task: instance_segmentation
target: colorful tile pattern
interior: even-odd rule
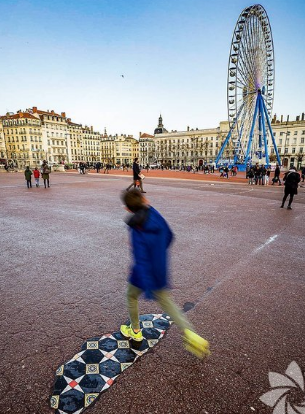
[[[86,341],[82,346],[81,351],[77,353],[74,357],[57,369],[56,374],[53,394],[50,400],[51,408],[55,409],[56,414],[79,414],[95,402],[99,395],[111,386],[119,375],[152,347],[159,342],[169,328],[172,322],[167,314],[149,314],[140,316],[140,323],[144,339],[141,343],[126,339],[119,331],[110,334],[106,334],[99,338],[92,338]]]

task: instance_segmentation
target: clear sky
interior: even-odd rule
[[[0,115],[34,106],[44,110],[53,109],[57,112],[65,112],[73,121],[91,126],[102,132],[106,126],[108,134],[132,134],[138,139],[139,131],[153,134],[160,112],[167,130],[185,130],[187,126],[200,128],[217,127],[220,120],[227,120],[227,66],[232,35],[238,16],[244,8],[253,4],[246,1],[204,0],[0,0],[0,44],[1,60]],[[305,55],[304,50],[305,4],[304,0],[266,0],[262,5],[266,9],[272,28],[275,52],[275,96],[273,112],[293,118],[305,111]]]

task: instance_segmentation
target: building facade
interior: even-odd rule
[[[115,135],[113,138],[111,135],[107,138],[113,139],[114,144],[115,148],[114,165],[131,165],[135,157],[139,157],[139,141],[135,139],[132,135],[127,135],[120,134],[122,135]]]
[[[35,166],[39,166],[40,164],[39,160],[44,157],[44,151],[42,139],[42,128],[40,119],[28,112],[17,111],[19,112],[16,114],[7,114],[2,120],[3,130],[6,148],[7,163],[21,169],[28,165]]]
[[[200,129],[191,129],[187,127],[185,131],[179,131],[173,130],[169,132],[164,128],[162,116],[158,118],[158,124],[154,131],[154,135],[140,133],[139,140],[135,139],[132,135],[108,135],[105,128],[104,134],[94,131],[92,127],[88,127],[81,124],[72,122],[70,118],[66,118],[65,112],[57,113],[53,110],[41,111],[36,106],[32,108],[15,113],[8,113],[0,118],[0,164],[8,163],[22,169],[27,165],[33,167],[41,163],[44,158],[51,164],[87,162],[93,164],[99,161],[103,164],[120,165],[126,164],[131,165],[135,157],[139,157],[142,165],[150,165],[154,164],[180,168],[188,165],[199,166],[214,163],[222,145],[229,131],[229,125],[228,121],[220,122],[216,128]],[[292,119],[274,116],[271,122],[273,132],[282,165],[287,168],[293,165],[298,168],[305,165],[304,151],[305,147],[305,118],[303,114]],[[231,139],[224,151],[223,156],[229,163],[233,163],[234,157],[234,146]],[[270,162],[276,162],[276,157],[270,136],[267,136]]]
[[[140,132],[139,137],[139,156],[140,164],[144,166],[148,165],[152,165],[155,164],[155,143],[154,136],[146,133],[141,134]]]
[[[62,164],[69,161],[68,158],[68,142],[69,140],[68,125],[66,121],[66,116],[65,111],[58,115],[54,110],[48,111],[39,110],[36,106],[31,109],[33,116],[34,116],[41,120],[41,124],[43,147],[46,151],[45,158],[49,163],[54,164]]]
[[[83,157],[83,161],[90,164],[93,164],[99,161],[100,163],[101,159],[101,134],[98,132],[94,131],[92,126],[90,127],[85,126],[82,130],[82,137]]]

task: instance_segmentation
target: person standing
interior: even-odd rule
[[[304,182],[305,178],[305,165],[303,168],[302,166],[301,174],[302,182]]]
[[[42,177],[44,181],[44,185],[45,189],[47,186],[49,189],[50,185],[49,176],[51,172],[51,170],[49,166],[48,165],[46,160],[44,160],[42,164],[41,173],[42,173]]]
[[[141,172],[139,164],[139,160],[137,157],[134,159],[133,166],[133,183],[128,187],[127,187],[126,191],[129,191],[132,186],[135,188],[136,188],[137,184],[138,181],[139,183],[140,189],[142,193],[146,193],[143,189],[142,179],[141,176]]]
[[[31,171],[29,166],[27,166],[24,172],[25,177],[27,185],[27,188],[32,188],[31,175],[32,177],[32,171]]]
[[[271,170],[270,166],[268,166],[266,171],[266,175],[265,180],[266,178],[266,185],[269,185],[270,177]]]
[[[285,175],[283,179],[283,180],[285,184],[284,192],[284,196],[282,202],[281,208],[284,208],[284,204],[289,194],[289,197],[290,195],[287,209],[291,210],[292,209],[291,205],[294,197],[297,193],[298,183],[299,185],[300,179],[300,174],[298,173],[297,172],[295,167],[294,166],[290,168],[290,169]]]
[[[272,180],[272,185],[278,181],[279,183],[279,185],[281,185],[280,174],[280,168],[278,164],[276,164],[276,167],[274,172],[274,176]]]
[[[253,182],[254,176],[254,171],[253,167],[248,167],[250,168],[247,174],[248,178],[248,183],[249,185],[253,185],[255,183]]]
[[[95,168],[96,166],[96,172],[99,173],[101,168],[101,163],[99,162],[97,162]]]
[[[262,185],[266,185],[266,177],[267,171],[265,165],[263,165],[262,164],[261,169]]]
[[[34,169],[33,175],[34,174],[35,181],[36,185],[36,187],[39,187],[39,181],[40,173],[37,167]]]
[[[156,300],[162,308],[171,318],[177,325],[183,334],[186,349],[201,358],[210,354],[209,346],[209,342],[195,333],[193,327],[182,312],[171,299],[168,290],[168,249],[173,240],[173,234],[168,224],[158,211],[152,207],[138,190],[134,189],[128,192],[124,192],[122,199],[128,211],[134,214],[128,221],[127,224],[130,228],[132,250],[134,261],[127,287],[127,303],[130,320],[130,325],[121,325],[120,330],[125,337],[141,342],[144,338],[140,329],[138,305],[138,299],[141,294],[145,293],[146,298]]]

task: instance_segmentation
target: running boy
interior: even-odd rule
[[[168,290],[167,250],[173,239],[173,234],[164,218],[152,207],[148,203],[139,190],[134,189],[124,193],[122,199],[128,210],[134,214],[127,223],[131,231],[131,238],[134,262],[129,279],[127,290],[127,303],[131,325],[121,325],[121,332],[124,336],[132,339],[136,341],[143,341],[143,336],[140,329],[138,307],[138,298],[144,291],[146,298],[156,300],[162,308],[178,326],[184,335],[185,347],[197,356],[201,358],[210,354],[208,342],[195,333],[193,327],[171,299]]]

